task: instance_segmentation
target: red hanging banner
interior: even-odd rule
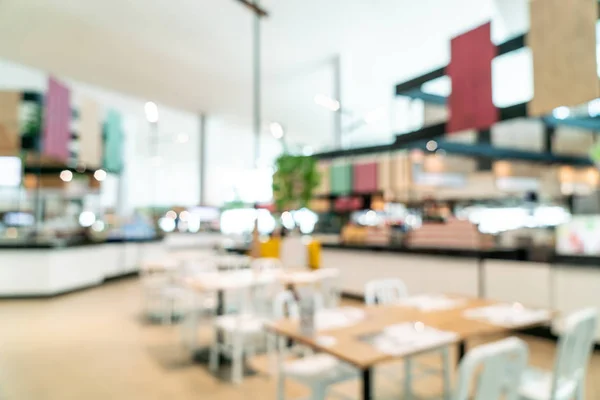
[[[70,92],[67,87],[52,77],[50,77],[45,102],[43,140],[43,154],[64,162],[68,161],[70,155],[69,144],[71,137],[71,132],[70,127],[71,121]]]
[[[488,128],[498,120],[498,112],[493,103],[492,94],[492,61],[497,53],[495,45],[491,42],[491,23],[487,23],[451,40],[451,61],[446,69],[452,83],[452,90],[448,100],[450,117],[447,126],[448,132],[455,132],[470,129],[483,129]]]
[[[356,193],[373,193],[377,191],[378,187],[378,163],[374,162],[370,163],[363,163],[354,165],[353,176],[353,191]]]

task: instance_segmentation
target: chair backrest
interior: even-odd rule
[[[327,268],[323,269],[319,269],[313,273],[319,276],[318,289],[322,297],[322,308],[335,308],[339,306],[340,292],[340,288],[339,279],[340,273],[339,269],[331,268]]]
[[[593,347],[594,343],[598,320],[598,313],[596,309],[592,308],[587,308],[571,314],[566,318],[565,325],[565,331],[559,341],[557,348],[557,355],[555,361],[551,396],[550,399],[556,399],[560,393],[561,398],[573,396],[576,389],[582,382],[586,375],[586,370]]]
[[[294,295],[291,291],[287,290],[279,293],[275,296],[273,304],[273,315],[274,319],[282,319],[286,317],[293,318],[298,318],[299,314],[299,308],[296,300]]]
[[[239,279],[241,283],[232,285],[224,291],[226,308],[231,313],[241,315],[246,315],[250,314],[257,317],[267,318],[271,318],[273,306],[272,302],[278,283],[274,276],[254,276],[253,271],[248,270],[244,271],[224,272],[219,272],[219,274],[234,274],[238,277],[231,277],[232,280]]]
[[[250,263],[250,257],[241,255],[228,254],[223,256],[219,257],[218,261],[218,265],[219,269],[226,270],[234,270],[247,268]]]
[[[257,258],[252,260],[250,264],[252,270],[259,272],[269,271],[282,269],[283,266],[280,260],[276,258]]]
[[[365,302],[367,305],[384,304],[392,304],[403,298],[408,297],[408,291],[403,281],[399,279],[382,279],[380,280],[374,280],[367,283],[365,287]]]
[[[460,363],[458,374],[458,379],[454,394],[453,400],[519,400],[519,387],[522,375],[527,365],[528,351],[526,343],[516,337],[512,337],[495,342],[478,346],[468,352]],[[475,393],[469,393],[474,386]]]

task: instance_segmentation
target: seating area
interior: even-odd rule
[[[164,260],[146,263],[139,280],[143,296],[141,314],[147,323],[179,330],[178,338],[169,345],[187,354],[188,360],[204,374],[217,377],[235,386],[241,386],[258,375],[275,384],[273,388],[277,400],[291,398],[287,392],[288,382],[305,387],[311,399],[324,399],[337,393],[336,387],[352,382],[360,389],[351,397],[366,399],[379,398],[379,381],[395,384],[402,399],[420,399],[415,390],[421,381],[435,382],[437,398],[448,400],[484,399],[517,398],[535,400],[584,398],[598,317],[596,309],[583,309],[563,317],[565,329],[556,346],[555,359],[544,369],[528,367],[530,352],[527,342],[514,336],[522,329],[550,324],[556,315],[553,311],[528,307],[519,303],[507,303],[446,294],[411,294],[409,288],[399,278],[374,280],[365,283],[365,301],[339,300],[339,271],[331,269],[303,270],[287,268],[277,259],[217,254],[207,251],[170,253]],[[482,339],[492,341],[481,345],[471,345]]]
[[[192,399],[200,389],[218,399],[243,399],[260,394],[264,398],[358,398],[362,390],[361,371],[351,364],[327,353],[327,347],[336,346],[324,341],[313,347],[310,339],[291,342],[282,335],[277,335],[276,346],[269,346],[270,331],[257,326],[255,331],[239,331],[237,323],[231,332],[262,332],[265,343],[256,343],[255,354],[247,354],[245,371],[253,371],[240,379],[230,374],[214,374],[206,361],[194,361],[189,346],[184,345],[182,331],[188,329],[187,316],[164,325],[162,320],[150,321],[141,318],[143,279],[129,279],[86,292],[58,298],[50,303],[39,300],[5,305],[2,316],[10,323],[5,332],[7,350],[0,364],[0,371],[6,382],[1,392],[7,398],[34,398],[47,389],[54,394],[44,398],[55,399],[82,396],[90,399],[135,397]],[[559,399],[588,399],[600,393],[597,381],[592,378],[600,372],[600,356],[592,353],[591,334],[596,323],[596,313],[592,310],[582,310],[567,317],[565,333],[557,343],[520,334],[517,340],[507,332],[478,337],[468,341],[466,354],[459,363],[456,345],[451,344],[411,357],[411,366],[416,370],[419,363],[430,369],[448,368],[451,391],[444,396],[443,374],[425,374],[419,377],[416,371],[406,373],[406,356],[373,369],[373,398],[430,398],[468,399],[466,390],[478,381],[481,399],[489,399],[498,390],[516,391],[525,399],[551,399],[550,392],[555,389]],[[341,323],[330,309],[317,310],[317,339],[321,336],[318,326],[339,326],[326,331],[331,337],[347,329],[348,324],[370,324],[364,315],[353,315],[347,310],[365,310],[369,307],[388,307],[384,304],[369,306],[354,300],[342,299],[339,310],[346,311],[348,318]],[[293,292],[282,290],[272,300],[271,322],[281,321],[283,317],[295,319],[300,315],[300,307]],[[215,340],[212,323],[199,323],[194,337],[198,346],[212,346]],[[47,336],[19,330],[18,321],[25,313],[37,321],[28,325],[37,331],[47,331]],[[403,309],[409,296],[405,293],[394,300],[387,296],[385,304]],[[73,306],[84,301],[88,310],[84,315],[73,314]],[[74,339],[80,352],[59,352]],[[31,380],[17,379],[21,368],[29,368]],[[113,382],[102,390],[97,390],[101,385],[94,376]],[[81,318],[82,323],[67,329],[66,325],[74,317]],[[232,371],[225,356],[217,369]],[[96,342],[110,339],[112,344],[107,348],[97,348]],[[447,349],[450,363],[444,363],[439,349]],[[82,371],[81,364],[89,358],[98,360]],[[412,394],[406,397],[406,381],[412,382]],[[495,379],[501,371],[506,371],[506,380]],[[373,283],[368,285],[375,290],[387,286]],[[244,316],[237,315],[236,322],[247,322]],[[35,319],[43,313],[47,318]],[[382,282],[397,284],[398,280]],[[320,320],[319,313],[327,317]]]

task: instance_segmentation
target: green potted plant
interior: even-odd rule
[[[280,212],[307,207],[313,196],[314,191],[320,182],[320,176],[317,166],[316,160],[310,156],[306,156],[283,154],[275,162],[275,169],[272,186],[274,201],[277,211]]]
[[[316,160],[310,156],[283,154],[276,160],[272,186],[275,208],[278,213],[300,209],[308,206],[313,196],[314,190],[319,184],[321,179]],[[307,254],[305,246],[297,232],[293,232],[282,239],[280,249],[280,257],[284,265],[308,265]]]

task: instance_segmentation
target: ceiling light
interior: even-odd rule
[[[600,115],[600,99],[594,99],[588,103],[588,112],[591,117],[595,117],[599,115]]]
[[[175,219],[177,218],[177,214],[174,210],[170,210],[166,213],[166,217],[171,219]]]
[[[89,227],[93,225],[96,220],[96,217],[94,213],[90,211],[83,211],[79,216],[79,224],[83,227]]]
[[[147,119],[149,123],[154,123],[158,122],[158,108],[156,104],[156,103],[149,101],[151,102],[146,102],[144,109],[145,109],[145,114]]]
[[[431,151],[435,151],[437,149],[438,145],[436,141],[432,140],[431,140],[427,142],[426,146],[427,150]]]
[[[100,232],[104,230],[105,226],[104,222],[100,220],[96,220],[92,225],[92,230],[97,231],[95,232]]]
[[[73,173],[69,170],[62,170],[59,176],[61,180],[65,182],[69,182],[71,181],[73,177]]]
[[[179,143],[187,143],[189,140],[189,135],[188,135],[185,133],[178,133],[176,141]]]
[[[106,179],[107,175],[106,171],[102,170],[103,169],[99,169],[94,172],[94,178],[98,181],[103,181]]]
[[[277,122],[271,122],[269,126],[272,134],[276,139],[280,139],[284,136],[284,132],[283,128],[281,124]]]
[[[185,210],[180,212],[179,217],[181,221],[185,222],[189,220],[190,214],[188,211]]]
[[[160,228],[165,232],[171,232],[175,229],[176,225],[175,220],[170,218],[160,218],[158,222]]]
[[[557,119],[565,119],[569,117],[570,115],[570,111],[568,107],[562,106],[561,107],[555,108],[552,113],[553,116]]]
[[[330,98],[330,97],[323,94],[317,94],[314,98],[315,103],[330,110],[331,111],[338,111],[340,108],[340,102],[337,100]]]

